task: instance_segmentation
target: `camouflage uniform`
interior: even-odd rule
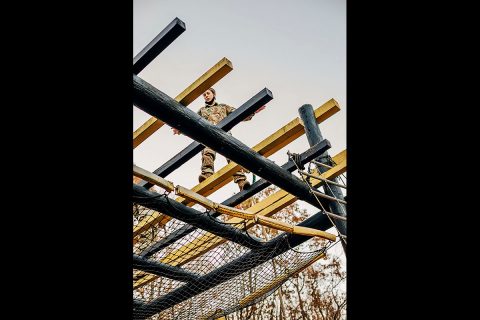
[[[220,104],[215,102],[211,105],[205,104],[197,113],[202,117],[211,123],[216,125],[227,116],[236,109],[226,104]],[[206,146],[202,153],[202,159],[201,174],[199,177],[199,182],[201,182],[210,176],[214,173],[214,161],[216,157],[216,152]],[[245,169],[242,168],[233,175],[234,182],[238,184],[241,190],[242,190],[245,183],[246,179],[244,172],[249,172]],[[243,121],[247,121],[252,118],[254,114],[249,116]],[[230,163],[229,158],[226,162]]]

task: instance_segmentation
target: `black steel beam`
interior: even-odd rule
[[[251,236],[247,235],[236,228],[223,224],[215,218],[206,216],[205,214],[167,197],[148,190],[133,183],[133,201],[136,203],[153,210],[158,211],[197,227],[241,245],[250,248],[258,248],[263,246],[264,242],[259,242],[259,239],[255,239]]]
[[[218,127],[225,131],[229,131],[236,125],[255,112],[259,108],[273,99],[273,95],[269,89],[265,88],[258,93],[217,124]],[[192,158],[203,149],[205,146],[196,141],[194,141],[188,146],[160,167],[153,171],[154,174],[164,178]],[[151,183],[142,180],[138,185],[148,188],[153,187]]]
[[[142,251],[141,256],[148,257],[152,255],[188,234],[197,229],[194,227],[189,225],[185,225],[149,247]],[[263,179],[261,179],[252,184],[248,190],[244,190],[236,194],[221,203],[224,205],[231,206],[233,207],[242,202],[271,185],[271,183]],[[330,147],[326,142],[321,141],[300,155],[299,163],[302,165],[324,153]],[[284,164],[281,167],[290,172],[294,171],[296,167],[293,161],[289,161]],[[211,215],[215,217],[219,215],[219,213],[216,212]]]
[[[182,33],[186,30],[185,23],[178,18],[175,18],[172,22],[159,33],[143,50],[134,57],[133,62],[133,73],[138,74],[166,48]]]
[[[177,281],[188,282],[196,280],[200,277],[193,273],[187,271],[179,267],[176,267],[143,258],[133,253],[133,268],[142,271],[160,276],[166,277]]]
[[[137,76],[133,74],[133,102],[137,107],[155,117],[176,128],[186,135],[211,148],[224,156],[268,181],[302,200],[307,202],[316,207],[321,208],[317,201],[305,183],[291,173],[275,164],[274,162],[262,156],[234,137],[225,132],[216,126],[211,124],[196,113],[180,104],[176,101]]]
[[[299,114],[304,124],[305,132],[310,146],[314,145],[323,140],[322,134],[318,125],[316,122],[312,105],[306,104],[299,108]],[[328,204],[330,212],[346,218],[346,207],[339,203],[331,200]],[[343,200],[343,194],[341,189],[334,185],[329,185],[325,184],[324,186],[325,194]],[[347,235],[347,222],[339,219],[333,219],[334,223],[339,231],[342,235]],[[330,165],[328,158],[328,153],[326,150],[317,160],[318,162]],[[317,169],[321,174],[329,169],[322,166],[317,166]],[[347,251],[346,244],[343,240],[342,245],[345,252]],[[337,179],[333,177],[332,181],[337,182]]]
[[[149,303],[137,308],[133,311],[134,319],[145,319],[192,297],[245,272],[293,248],[310,239],[311,237],[285,233],[265,243],[264,247],[260,249],[250,251],[238,258],[207,274],[188,284],[178,288],[167,294],[154,300]],[[319,229],[325,231],[332,227],[330,220],[321,211],[297,225]]]

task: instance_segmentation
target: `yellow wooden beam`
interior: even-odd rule
[[[251,149],[266,157],[270,156],[290,143],[305,133],[304,128],[301,121],[298,117],[293,120],[259,143]],[[190,189],[201,195],[207,196],[213,193],[231,181],[233,174],[239,170],[240,166],[233,162],[230,163],[199,184]],[[340,110],[338,103],[334,99],[330,99],[314,111],[315,116],[317,123],[321,123]],[[154,224],[164,225],[172,218],[158,213],[154,213],[149,220],[142,224],[137,225],[134,229],[133,236],[134,238]],[[189,206],[195,205],[193,202],[181,197],[175,200]]]
[[[207,71],[183,91],[175,97],[176,101],[185,106],[187,106],[197,98],[204,92],[215,84],[233,69],[232,63],[225,57]],[[152,117],[139,127],[133,134],[133,148],[135,148],[139,145],[160,128],[163,126],[164,122],[154,117]]]
[[[142,168],[135,165],[133,165],[133,172],[135,176],[149,182],[162,188],[170,192],[174,190],[174,186],[172,182],[167,180],[152,173]]]
[[[189,262],[220,245],[227,241],[223,238],[219,237],[207,232],[205,235],[190,242],[180,248],[175,250],[160,261],[174,266],[179,266]],[[280,190],[261,201],[246,210],[248,212],[269,217],[296,201],[298,198],[290,194],[283,190]],[[346,171],[347,163],[346,150],[344,150],[332,158],[337,165],[320,175],[324,179],[333,179]],[[157,278],[158,276],[150,274],[134,283],[134,288],[140,287]],[[316,188],[325,182],[320,179],[311,178],[311,184]],[[225,223],[233,224],[242,222],[244,219],[236,218],[231,218]],[[245,224],[247,229],[253,226],[253,223],[250,221]]]
[[[220,214],[224,214],[246,220],[251,220],[260,225],[290,233],[308,236],[318,236],[335,242],[336,237],[335,235],[319,230],[307,227],[297,226],[262,215],[258,216],[243,210],[223,205],[215,202],[178,184],[175,188],[175,193],[183,197],[200,205],[209,210],[213,210]],[[315,177],[312,174],[311,177]]]

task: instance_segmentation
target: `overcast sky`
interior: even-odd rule
[[[185,22],[186,30],[150,64],[138,76],[173,98],[181,92],[206,71],[225,56],[233,63],[233,70],[214,86],[217,92],[217,101],[238,107],[264,88],[271,90],[274,98],[265,109],[248,122],[242,122],[232,129],[232,134],[250,147],[255,145],[298,116],[298,109],[304,104],[311,104],[315,109],[333,97],[339,104],[342,110],[320,125],[323,136],[333,144],[328,153],[333,156],[346,148],[346,4],[344,0],[241,0],[134,0],[133,57],[176,17]],[[170,127],[165,125],[134,150],[134,160],[137,165],[152,172],[192,142],[191,137],[174,135]],[[190,189],[198,183],[201,160],[199,154],[165,178]],[[286,151],[301,153],[309,148],[307,139],[304,135],[268,158],[280,165],[288,161]],[[208,197],[214,201],[221,202],[238,191],[237,185],[232,182]],[[134,120],[132,132],[148,119],[150,115],[134,107]],[[200,97],[187,107],[196,112],[204,103]],[[215,171],[227,164],[223,156],[217,155]],[[319,211],[305,204],[311,214]],[[250,173],[247,179],[253,179]]]

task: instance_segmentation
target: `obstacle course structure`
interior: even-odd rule
[[[300,107],[300,115],[251,148],[227,132],[260,107],[273,99],[273,93],[265,87],[218,124],[213,125],[188,108],[189,104],[233,69],[232,63],[224,57],[176,97],[172,98],[139,77],[138,73],[144,68],[185,30],[185,23],[177,17],[134,58],[133,91],[133,104],[153,117],[134,132],[133,148],[138,146],[166,123],[194,140],[190,145],[153,172],[134,165],[133,174],[139,181],[133,184],[133,259],[134,275],[133,311],[134,319],[217,319],[264,299],[292,276],[300,272],[324,256],[327,250],[338,238],[346,252],[346,205],[341,188],[347,188],[336,179],[346,173],[346,150],[330,158],[327,151],[332,145],[321,136],[318,126],[341,109],[333,98],[315,109],[310,104]],[[202,150],[206,146],[233,161],[190,190],[165,178]],[[228,183],[241,166],[262,178],[251,186],[218,204],[207,197]],[[319,208],[319,212],[296,225],[271,217],[299,199]],[[300,154],[288,154],[288,161],[280,166],[267,158],[304,134],[305,132],[311,148]],[[240,204],[272,184],[281,189],[245,209],[237,208]],[[269,240],[252,235],[248,230],[255,226],[267,227],[279,231],[277,236]],[[294,249],[301,244],[310,242],[314,238],[321,238],[323,245],[306,253]],[[314,164],[315,170],[304,171],[307,163]],[[205,209],[204,213],[191,207],[196,203]],[[333,227],[337,230],[337,235],[327,231]],[[296,170],[300,177],[291,173]]]

